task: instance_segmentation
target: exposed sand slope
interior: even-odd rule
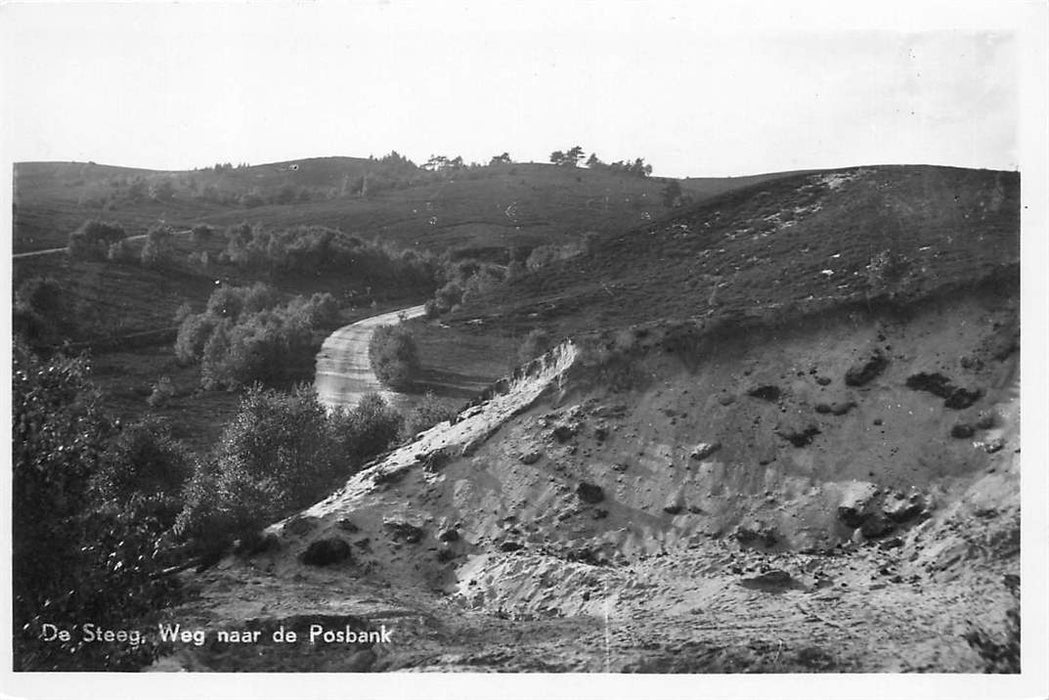
[[[370,648],[366,668],[623,671],[975,671],[982,662],[961,636],[975,624],[1002,635],[1005,609],[1014,603],[1002,578],[1019,572],[1019,410],[1014,302],[1006,297],[975,292],[900,315],[845,314],[799,327],[708,342],[699,349],[675,350],[671,328],[610,341],[632,349],[597,363],[594,346],[563,345],[492,390],[490,400],[465,410],[455,423],[436,426],[350,479],[343,489],[294,518],[271,527],[278,548],[247,560],[230,559],[208,575],[200,598],[177,613],[210,624],[305,625],[309,615],[396,626],[398,643]],[[183,667],[357,669],[344,647],[305,647],[252,656],[187,650],[165,663]],[[956,385],[981,392],[971,406],[949,409],[942,398],[906,384],[918,372],[941,372]],[[304,566],[298,558],[311,543],[335,537],[352,545],[352,559],[324,568]],[[855,387],[843,378],[877,348],[889,361],[880,374]],[[782,435],[810,425],[820,431],[799,447]],[[762,385],[780,388],[776,400],[750,394]],[[967,438],[951,437],[959,423],[977,427]]]

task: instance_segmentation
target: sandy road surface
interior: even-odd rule
[[[368,346],[373,332],[379,326],[396,324],[402,316],[407,319],[418,317],[425,313],[423,304],[367,318],[337,330],[325,340],[317,356],[315,386],[320,402],[328,408],[342,407],[353,408],[364,394],[378,392],[389,398],[394,394],[384,389],[372,371],[368,356]]]

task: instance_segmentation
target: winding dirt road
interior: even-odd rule
[[[321,403],[330,410],[336,407],[353,408],[364,394],[378,392],[389,400],[397,394],[384,389],[372,371],[368,356],[368,346],[373,332],[379,326],[396,324],[402,318],[409,319],[421,316],[425,313],[423,304],[370,317],[338,329],[325,340],[317,356],[316,367],[315,389]]]

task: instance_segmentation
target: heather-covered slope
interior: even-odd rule
[[[1004,267],[1019,268],[1019,173],[922,166],[875,166],[792,176],[733,191],[626,233],[608,235],[592,242],[590,254],[563,261],[521,278],[480,304],[463,308],[457,319],[490,317],[492,327],[553,327],[566,336],[591,330],[623,327],[656,319],[724,319],[734,322],[808,314],[845,303],[891,298],[906,303],[940,287],[971,283]]]

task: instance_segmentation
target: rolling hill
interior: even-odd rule
[[[254,166],[169,172],[77,163],[18,163],[15,167],[14,249],[16,253],[63,246],[69,233],[88,218],[102,218],[123,224],[133,234],[160,220],[184,228],[200,222],[223,226],[247,221],[277,227],[317,223],[368,237],[381,236],[401,244],[428,248],[533,246],[594,230],[625,230],[663,214],[662,191],[669,180],[633,176],[615,172],[539,164],[505,164],[436,174],[399,162],[353,158],[317,158]],[[680,181],[683,191],[697,201],[782,174],[734,178],[709,178]]]
[[[878,166],[793,175],[737,189],[692,206],[670,212],[659,220],[623,233],[606,233],[592,242],[590,253],[558,262],[514,280],[475,305],[465,307],[451,317],[452,322],[478,321],[516,333],[541,325],[567,337],[581,332],[616,329],[657,319],[718,320],[733,323],[808,315],[840,305],[894,300],[901,303],[930,294],[938,288],[963,285],[1006,270],[1019,274],[1019,174],[927,166]]]

